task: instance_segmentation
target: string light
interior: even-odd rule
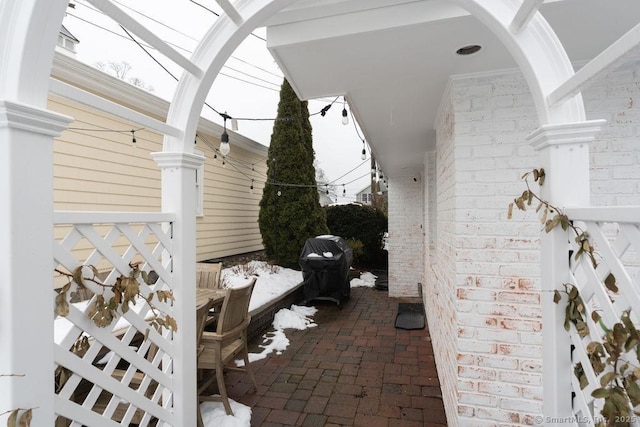
[[[364,162],[350,170],[335,180],[329,183],[324,183],[312,185],[310,184],[301,184],[263,181],[264,185],[269,184],[278,186],[304,188],[315,188],[320,189],[323,185],[325,188],[325,192],[329,194],[328,185],[343,185],[343,196],[346,196],[346,185],[350,184],[363,178],[366,174],[356,178],[346,183],[338,184],[335,182],[351,173],[364,164]],[[67,130],[72,131],[101,132],[130,133],[132,137],[132,143],[136,144],[135,132],[143,130],[146,128],[131,129],[129,130],[119,129],[108,129],[104,128],[100,129],[92,128],[68,127]],[[211,148],[214,153],[213,159],[217,159],[217,153],[221,151],[208,141],[203,135],[196,133],[195,135],[194,144],[197,144],[198,138]],[[228,162],[241,174],[251,181],[250,186],[250,190],[252,193],[255,188],[255,179],[248,176],[237,167],[232,161]],[[238,161],[238,165],[255,172],[255,163],[251,163],[251,167],[247,162]],[[222,163],[224,167],[228,161],[233,159],[223,156]],[[279,196],[283,193],[278,189],[277,195]]]
[[[223,117],[224,121],[223,128],[223,132],[221,136],[220,151],[222,155],[226,157],[229,153],[230,151],[229,136],[227,132],[226,125],[226,123],[227,119],[231,119],[231,118],[226,112],[223,114],[219,114]],[[224,164],[224,158],[223,160],[223,166]]]
[[[366,158],[365,142],[363,138],[362,143],[363,141],[363,146],[361,154],[361,160],[365,160]]]
[[[347,98],[343,97],[343,101],[342,120],[342,124],[344,125],[348,125],[349,123],[348,113],[346,109],[346,99]]]
[[[346,195],[346,191],[345,184],[341,184],[343,185],[343,197],[347,196]]]
[[[71,131],[90,132],[102,132],[125,133],[131,133],[131,140],[133,147],[137,147],[137,141],[135,136],[135,132],[140,131],[146,128],[142,128],[126,130],[108,129],[104,128],[99,129],[93,128],[70,127],[66,129]]]
[[[331,105],[330,103],[329,105],[327,105],[321,109],[320,114],[323,118],[324,117],[329,109],[330,109]]]

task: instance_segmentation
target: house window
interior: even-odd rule
[[[195,181],[196,191],[196,217],[204,217],[204,162],[201,166],[196,169],[196,177]],[[194,150],[194,153],[203,156],[204,154],[203,152],[198,150]]]

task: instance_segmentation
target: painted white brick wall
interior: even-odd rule
[[[427,258],[425,264],[425,303],[449,425],[533,425],[535,415],[542,414],[542,338],[541,334],[539,224],[534,213],[516,213],[511,221],[506,219],[507,205],[526,188],[520,178],[523,173],[539,166],[535,152],[525,143],[525,137],[539,125],[526,82],[517,71],[500,74],[454,79],[444,97],[437,133],[435,160],[425,156],[425,219]],[[592,205],[640,205],[640,64],[635,64],[608,74],[583,94],[589,119],[605,118],[610,122],[591,147]]]
[[[423,184],[423,180],[420,174],[403,177],[388,177],[388,188],[389,205],[388,214],[388,228],[389,238],[388,242],[389,264],[388,276],[390,297],[420,297],[420,284],[424,283],[423,275],[425,259],[424,241]]]
[[[608,74],[582,95],[587,109],[587,119],[604,119],[608,122],[596,141],[590,146],[592,174],[591,185],[591,201],[593,205],[602,206],[627,205],[640,205],[640,151],[638,147],[640,143],[640,64],[635,61]]]
[[[425,275],[427,279],[424,289],[424,297],[426,313],[434,350],[446,413],[449,426],[458,426],[458,395],[459,391],[457,382],[458,372],[456,318],[457,314],[455,288],[455,269],[453,249],[455,244],[454,225],[455,166],[453,154],[453,142],[454,111],[449,98],[443,99],[441,119],[437,128],[437,143],[436,152],[429,155],[429,163],[425,164],[425,176],[429,181],[425,183],[426,193],[430,207],[426,211],[429,215],[428,235],[425,239],[435,242],[429,252],[429,260]]]
[[[524,191],[519,179],[522,173],[537,166],[533,150],[523,143],[525,136],[537,127],[536,112],[526,84],[516,73],[454,80],[451,90],[455,110],[454,143],[455,183],[455,277],[453,281],[458,311],[456,327],[458,403],[465,409],[458,412],[459,424],[465,426],[485,419],[487,425],[494,423],[527,424],[541,411],[541,400],[524,398],[531,395],[531,389],[541,386],[541,329],[539,287],[538,225],[531,219],[506,221],[506,207],[515,195]],[[524,374],[528,383],[522,384]]]

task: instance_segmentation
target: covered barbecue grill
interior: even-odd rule
[[[307,239],[302,250],[299,263],[303,273],[305,302],[320,299],[332,300],[341,306],[342,301],[350,297],[350,285],[348,277],[353,258],[352,250],[343,238],[336,236],[327,235]]]

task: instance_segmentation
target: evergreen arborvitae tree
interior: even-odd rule
[[[285,78],[281,88],[277,117],[274,126],[268,153],[268,163],[267,180],[260,204],[259,225],[267,257],[282,266],[291,267],[297,266],[302,248],[307,238],[328,233],[325,211],[320,207],[315,176],[315,169],[313,165],[315,155],[312,146],[312,131],[306,102],[301,102]]]

